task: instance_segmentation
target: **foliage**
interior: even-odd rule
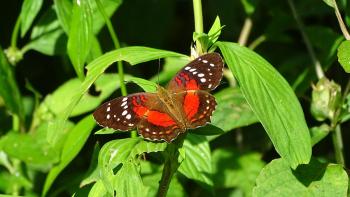
[[[0,193],[11,196],[233,196],[349,196],[348,156],[344,150],[348,145],[349,134],[341,131],[349,126],[350,112],[350,81],[348,75],[350,71],[350,20],[349,3],[343,0],[303,1],[264,1],[252,0],[230,1],[207,1],[193,0],[193,9],[184,9],[192,6],[186,1],[57,0],[49,2],[38,0],[24,0],[21,5],[14,1],[3,3],[1,15],[9,21],[0,20],[1,29],[14,29],[1,35],[0,59]],[[97,126],[91,114],[102,103],[118,96],[140,91],[157,92],[157,84],[164,85],[187,63],[195,56],[214,51],[221,53],[225,62],[224,77],[219,87],[212,92],[218,104],[209,124],[187,132],[171,143],[149,141],[135,135],[137,131],[123,132]],[[194,14],[194,26],[188,18]],[[14,11],[11,6],[20,8]]]

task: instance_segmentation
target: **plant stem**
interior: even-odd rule
[[[238,42],[241,46],[245,46],[249,37],[252,27],[253,23],[251,18],[249,17],[247,17],[244,22],[244,24],[239,37]]]
[[[338,124],[335,129],[332,133],[332,138],[335,154],[336,161],[338,164],[342,164],[345,168],[345,162],[343,154],[343,145],[341,133],[341,129],[339,124]]]
[[[203,33],[203,20],[202,9],[202,5],[201,0],[193,0],[194,17],[195,27],[195,32],[199,33]]]
[[[346,39],[346,40],[350,40],[350,35],[348,31],[347,30],[346,25],[345,25],[339,10],[337,5],[336,0],[333,0],[334,7],[336,16],[341,30],[343,34]]]
[[[16,48],[17,46],[17,41],[19,29],[21,20],[20,18],[21,18],[19,15],[18,17],[15,24],[11,37],[11,46],[12,48]]]
[[[267,39],[265,35],[262,35],[260,36],[250,43],[248,47],[252,50],[253,50]]]
[[[296,21],[298,27],[300,31],[305,44],[307,49],[315,68],[316,74],[318,78],[319,79],[323,78],[325,74],[324,73],[321,65],[319,61],[316,57],[314,50],[309,39],[304,30],[304,25],[299,16],[297,13],[293,0],[288,0],[289,5],[291,9],[293,15]]]
[[[179,152],[178,149],[182,147],[186,134],[182,134],[184,135],[178,137],[175,141],[169,144],[168,145],[166,150],[165,161],[164,165],[161,179],[159,183],[159,189],[158,187],[157,197],[165,197],[169,188],[169,186],[173,176],[176,172],[180,164],[178,160],[179,156]]]
[[[116,49],[120,48],[120,44],[113,27],[111,22],[105,11],[103,6],[100,0],[95,0],[99,10],[104,19],[108,29],[110,35],[112,39],[114,45]],[[122,95],[126,97],[127,93],[126,87],[124,83],[124,75],[123,66],[121,62],[119,60],[118,65],[118,71],[120,83],[121,91]]]
[[[111,22],[105,11],[103,6],[100,0],[95,0],[99,10],[103,17],[105,21],[107,28],[112,39],[114,45],[116,49],[120,48],[120,44],[113,27]],[[119,79],[120,87],[122,96],[126,96],[127,94],[127,90],[124,81],[124,72],[123,65],[121,61],[118,61],[117,63]],[[137,137],[137,135],[136,131],[132,131],[131,133],[131,137],[133,138]]]

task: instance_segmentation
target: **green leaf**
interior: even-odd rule
[[[64,144],[60,158],[60,163],[52,168],[46,178],[42,194],[42,196],[45,196],[52,184],[56,178],[62,171],[78,154],[83,147],[90,134],[91,130],[93,129],[95,125],[95,121],[94,121],[92,116],[90,115],[83,119],[70,131]]]
[[[32,135],[28,134],[20,134],[15,131],[10,132],[2,138],[0,150],[1,148],[5,153],[11,157],[19,159],[31,165],[42,166],[49,166],[55,163],[59,160],[58,156],[58,152],[47,142],[45,136]]]
[[[21,19],[21,37],[25,37],[24,36],[32,24],[36,16],[40,10],[43,2],[43,0],[24,0],[23,4],[22,5],[20,17]]]
[[[72,63],[77,75],[80,79],[84,79],[84,64],[87,57],[90,51],[92,39],[93,32],[92,31],[92,15],[90,5],[90,1],[86,1],[74,0],[72,15],[70,25],[69,36],[67,45],[67,49],[69,57]]]
[[[23,120],[24,116],[23,105],[21,101],[21,97],[20,92],[17,86],[16,82],[12,69],[13,69],[8,62],[3,50],[2,49],[0,45],[0,98],[2,98],[7,108],[13,113],[19,115]]]
[[[348,177],[342,166],[343,165],[331,164],[323,164],[315,160],[311,160],[310,164],[301,166],[294,171],[290,170],[289,164],[282,159],[277,159],[269,163],[261,172],[256,181],[256,186],[253,191],[253,196],[259,197],[260,196],[277,196],[281,197],[300,196],[324,196],[341,197],[346,196],[348,188]]]
[[[146,189],[143,184],[141,177],[135,164],[131,162],[125,162],[124,164],[123,162],[123,167],[119,170],[114,179],[114,186],[116,194],[116,196],[145,196],[147,193]]]
[[[146,92],[157,92],[157,84],[151,81],[140,78],[134,77],[129,77],[131,78],[126,78],[126,80],[136,83],[139,86]]]
[[[208,33],[209,39],[211,44],[215,43],[219,37],[221,33],[222,26],[221,25],[219,16],[218,15],[215,19],[215,20]]]
[[[189,63],[189,59],[188,58],[174,57],[168,57],[164,60],[165,62],[163,68],[163,69],[160,73],[155,75],[155,76],[150,79],[152,81],[160,84],[166,82],[167,82],[174,77],[175,74],[188,63]]]
[[[54,11],[51,6],[39,20],[37,24],[33,28],[31,35],[31,41],[21,50],[25,51],[31,49],[32,49],[47,55],[52,55],[61,53],[62,54],[65,52],[66,38],[63,31],[60,26],[59,22]]]
[[[333,0],[323,0],[323,2],[327,4],[329,6],[333,8],[334,8],[334,4]]]
[[[69,0],[54,0],[54,6],[58,20],[59,20],[60,24],[64,31],[68,34],[70,25],[71,17],[73,6],[72,2]]]
[[[100,180],[96,182],[91,189],[89,193],[88,197],[105,197],[107,194],[107,192],[104,186],[102,181]]]
[[[109,193],[113,193],[113,180],[115,180],[115,176],[112,171],[121,164],[123,165],[116,175],[118,175],[120,170],[124,169],[124,164],[127,162],[133,161],[137,156],[143,153],[148,152],[146,153],[153,152],[164,151],[166,147],[167,143],[158,143],[147,141],[142,140],[144,139],[138,138],[128,138],[126,139],[114,140],[107,143],[103,146],[99,154],[98,163],[100,170],[100,177],[103,181],[105,187]]]
[[[183,147],[186,153],[186,156],[181,164],[179,168],[179,172],[186,176],[187,178],[195,180],[201,184],[205,187],[209,189],[213,186],[212,175],[212,164],[209,143],[205,137],[189,133],[186,138],[184,142]]]
[[[258,153],[246,153],[242,154],[237,151],[233,150],[223,149],[218,149],[213,152],[212,156],[214,172],[213,180],[215,188],[239,188],[244,192],[244,196],[252,196],[252,190],[255,185],[255,181],[265,164],[261,159],[262,155]]]
[[[225,133],[222,129],[211,124],[207,124],[207,125],[197,128],[193,130],[188,131],[194,134],[207,136],[214,135],[219,135]]]
[[[216,102],[217,100],[217,105],[216,109],[213,114],[212,119],[212,124],[222,129],[226,132],[239,127],[246,126],[258,122],[258,120],[254,113],[249,106],[241,92],[238,88],[227,88],[215,94]]]
[[[237,79],[241,90],[251,108],[264,127],[270,138],[276,150],[282,158],[286,159],[292,168],[296,168],[300,164],[304,164],[309,162],[311,157],[311,143],[309,131],[306,123],[302,109],[296,96],[286,80],[263,58],[254,52],[237,44],[225,42],[218,42],[217,44],[220,48],[223,54],[225,61],[233,74]]]
[[[348,40],[346,40],[341,43],[338,49],[338,60],[341,65],[345,71],[345,72],[350,73],[350,41]]]

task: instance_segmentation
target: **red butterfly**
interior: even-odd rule
[[[137,128],[140,135],[147,139],[154,140],[163,140],[170,142],[176,138],[179,134],[183,133],[188,129],[196,128],[204,125],[210,121],[210,118],[216,106],[215,98],[208,91],[215,89],[219,84],[223,75],[223,68],[224,64],[221,56],[217,53],[208,53],[197,58],[182,68],[170,82],[166,89],[158,85],[157,93],[148,93],[144,92],[132,94],[124,97],[119,97],[103,104],[92,114],[99,125],[117,130],[121,130],[125,131]]]

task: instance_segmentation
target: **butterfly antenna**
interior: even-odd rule
[[[161,84],[160,83],[159,81],[160,67],[160,59],[158,59],[158,67],[157,80],[157,85]]]

